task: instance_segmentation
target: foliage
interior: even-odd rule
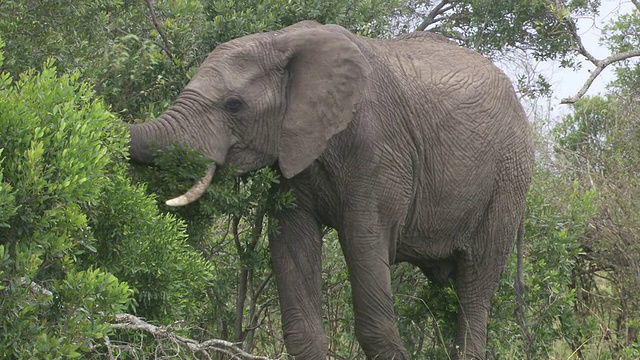
[[[96,252],[86,260],[109,270],[136,290],[136,306],[133,313],[165,323],[180,318],[187,320],[197,318],[206,299],[203,289],[211,279],[211,264],[205,261],[200,253],[196,251],[188,244],[183,222],[170,215],[158,213],[155,199],[147,196],[143,186],[132,187],[126,173],[122,172],[112,175],[112,181],[104,187],[100,201],[92,210],[93,215],[90,224],[96,237],[100,239],[96,246]]]
[[[623,15],[608,24],[603,31],[603,36],[606,40],[605,44],[613,54],[640,49],[640,9]],[[640,64],[632,59],[628,59],[616,65],[616,78],[613,83],[614,87],[618,92],[635,93],[640,89]]]
[[[0,5],[0,34],[7,42],[5,49],[6,60],[2,69],[15,77],[31,68],[39,68],[44,61],[51,57],[55,58],[59,66],[66,70],[80,70],[86,77],[100,69],[92,66],[94,58],[103,54],[108,48],[106,33],[96,30],[106,26],[109,22],[109,11],[121,4],[122,0],[62,0],[58,1],[34,0],[30,1],[14,0],[5,0]]]
[[[541,0],[514,1],[479,1],[457,2],[452,11],[460,15],[451,19],[444,31],[458,31],[455,36],[461,36],[466,44],[481,52],[489,54],[498,51],[502,51],[505,47],[531,49],[533,57],[539,60],[564,56],[571,49],[570,42],[571,38],[568,32],[564,31],[563,17],[568,16],[568,9],[557,9],[552,2]],[[545,39],[543,44],[535,44],[541,39]]]
[[[226,0],[205,0],[205,12],[208,22],[207,37],[211,41],[206,44],[210,48],[237,37],[267,30],[274,30],[291,25],[302,20],[313,20],[328,24],[339,24],[353,31],[373,36],[379,36],[389,32],[392,17],[404,10],[404,4],[397,0],[392,1],[334,0],[329,1],[309,0],[297,0],[285,2],[277,0],[254,0],[241,2]]]
[[[639,154],[637,128],[638,124],[637,105],[633,97],[606,97],[584,98],[575,104],[575,114],[564,118],[557,128],[558,143],[565,146],[558,148],[558,155],[572,165],[563,172],[597,194],[594,201],[597,213],[589,222],[588,231],[579,238],[584,252],[575,267],[576,315],[581,319],[580,328],[584,338],[607,339],[598,343],[592,340],[585,348],[597,353],[599,358],[637,358],[640,341],[638,325],[640,298],[635,290],[640,284],[640,247],[637,241],[640,217],[634,200],[640,193],[640,185],[637,181]]]
[[[408,0],[410,11],[398,20],[398,24],[403,31],[419,29],[438,32],[503,63],[524,62],[529,66],[539,62],[553,63],[566,68],[576,70],[582,67],[585,61],[595,68],[590,76],[584,79],[584,87],[574,96],[563,99],[562,103],[573,103],[585,93],[595,78],[599,77],[604,69],[612,64],[617,68],[618,80],[627,79],[637,63],[640,52],[637,42],[637,11],[611,19],[608,25],[599,27],[600,16],[608,17],[620,10],[633,6],[640,11],[640,3],[619,1],[615,10],[611,11],[611,4],[605,6],[600,0],[588,1],[527,0],[523,1],[453,0],[432,1],[427,4],[420,1]],[[551,84],[547,76],[536,70],[527,82],[525,78],[518,79],[519,91],[532,98],[552,95]],[[596,58],[597,51],[584,34],[603,27],[601,41],[612,50],[610,56]]]
[[[564,117],[561,123],[554,128],[555,135],[557,139],[557,151],[566,151],[576,155],[574,160],[575,164],[592,171],[605,171],[606,167],[598,158],[603,159],[611,149],[610,142],[617,135],[611,108],[608,100],[600,96],[594,97],[585,97],[574,105],[573,113]]]
[[[0,146],[2,157],[0,197],[1,216],[0,239],[0,309],[3,314],[0,351],[3,358],[74,358],[95,350],[102,338],[111,331],[109,324],[114,315],[130,309],[150,319],[166,320],[193,314],[200,305],[193,304],[208,278],[208,263],[185,242],[184,225],[173,217],[159,214],[154,201],[146,196],[142,188],[131,186],[125,162],[126,146],[125,129],[95,96],[86,83],[79,82],[77,72],[58,76],[51,60],[45,64],[41,73],[26,72],[15,83],[7,72],[0,77]]]
[[[40,74],[26,73],[14,84],[8,73],[2,73],[0,83],[0,146],[3,156],[1,203],[7,211],[3,211],[0,233],[0,271],[2,326],[0,337],[0,351],[3,358],[75,358],[88,351],[109,329],[109,319],[132,303],[130,287],[109,273],[89,265],[82,266],[80,258],[93,251],[96,240],[91,230],[86,211],[100,196],[100,190],[109,179],[103,175],[111,160],[107,147],[116,141],[110,134],[123,132],[117,130],[112,117],[100,102],[91,100],[91,94],[86,85],[76,83],[77,73],[58,77],[49,62]]]
[[[93,64],[104,69],[96,78],[91,80],[96,86],[96,90],[115,111],[129,121],[134,119],[152,116],[165,108],[187,82],[191,73],[209,51],[201,46],[204,25],[201,3],[196,0],[183,0],[181,1],[146,1],[128,1],[111,10],[109,23],[106,28],[109,39],[109,50]]]
[[[126,117],[134,117],[154,112],[155,105],[163,108],[179,91],[187,81],[188,70],[201,59],[203,53],[193,47],[197,40],[201,9],[199,1],[161,1],[154,7],[155,2],[140,2],[116,0],[106,0],[20,1],[8,0],[0,3],[0,35],[9,40],[6,51],[7,60],[2,68],[15,76],[30,68],[36,68],[50,57],[55,57],[57,66],[65,71],[79,70],[84,81],[92,84],[98,95],[102,96],[114,111]],[[156,22],[151,21],[152,13],[156,18]]]
[[[570,58],[574,51],[571,25],[574,18],[597,15],[600,5],[599,1],[560,1],[538,0],[513,1],[503,0],[499,1],[477,0],[447,1],[432,2],[429,7],[416,7],[417,11],[413,16],[414,21],[422,21],[417,28],[440,32],[488,56],[492,56],[515,50],[525,51],[536,60],[547,60],[558,59],[567,61],[564,65],[574,65]]]
[[[575,271],[582,249],[578,240],[587,230],[588,221],[594,216],[594,192],[582,192],[577,183],[566,182],[562,179],[558,179],[546,169],[539,167],[527,201],[527,220],[525,225],[526,253],[524,268],[526,286],[525,297],[525,322],[519,324],[513,321],[504,321],[512,316],[516,301],[512,288],[516,270],[515,259],[511,259],[495,300],[489,329],[491,336],[489,346],[490,351],[495,358],[561,358],[554,345],[567,339],[576,340],[579,329],[574,309],[575,303]]]
[[[426,280],[421,271],[408,264],[398,264],[392,274],[392,282],[395,299],[395,304],[399,325],[399,329],[405,345],[414,358],[451,358],[450,350],[454,344],[458,303],[456,293],[450,284],[444,285],[432,283]]]

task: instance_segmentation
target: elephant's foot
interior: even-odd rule
[[[285,334],[285,343],[288,352],[295,360],[325,360],[327,357],[327,344],[326,337],[323,332],[313,334],[307,332],[305,336],[300,333],[295,335],[291,334]]]
[[[283,324],[284,340],[287,351],[295,360],[326,360],[328,353],[328,342],[321,322],[311,321],[303,316],[301,310],[291,310],[285,312],[286,317],[283,317]]]
[[[373,356],[367,356],[367,359],[372,360],[409,360],[410,358],[407,354],[407,353],[403,351],[401,352],[396,351],[392,351],[392,352],[381,353]]]
[[[288,350],[290,356],[292,359],[299,360],[323,360],[327,359],[327,350],[322,350],[312,346],[305,346],[303,347],[294,347],[294,350]],[[288,349],[292,346],[287,346]]]
[[[364,331],[356,329],[357,338],[368,359],[375,360],[406,360],[411,359],[404,348],[398,335],[396,329],[387,329],[384,331]]]
[[[459,345],[455,345],[455,347],[451,355],[450,359],[455,360],[485,360],[485,351],[482,349],[472,349],[468,345],[465,349],[465,347]],[[455,342],[457,344],[459,340]]]

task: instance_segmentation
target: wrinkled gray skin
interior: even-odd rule
[[[152,144],[162,147],[177,142],[202,151],[219,169],[234,165],[241,173],[271,165],[284,176],[277,190],[294,190],[296,208],[272,214],[279,222],[282,231],[269,240],[277,280],[285,342],[289,353],[300,359],[326,359],[327,343],[322,323],[321,254],[322,224],[337,229],[352,283],[356,337],[369,359],[408,359],[396,326],[390,282],[390,264],[405,261],[418,266],[432,281],[452,281],[459,297],[456,349],[452,358],[484,358],[490,305],[524,215],[525,197],[531,177],[533,156],[530,126],[508,78],[485,58],[428,32],[409,34],[393,40],[376,40],[353,35],[341,27],[305,21],[279,31],[250,35],[220,45],[208,57],[173,105],[156,120],[131,127],[131,159],[146,164],[152,160]]]

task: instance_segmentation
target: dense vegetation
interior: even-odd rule
[[[383,37],[418,28],[439,32],[502,62],[556,60],[563,66],[576,68],[584,57],[590,63],[615,66],[615,79],[604,94],[582,98],[561,118],[536,107],[535,99],[553,94],[548,79],[536,73],[518,72],[516,82],[530,110],[538,141],[536,172],[527,203],[524,314],[518,313],[513,285],[516,274],[515,253],[495,299],[487,351],[493,359],[536,358],[637,359],[640,355],[640,209],[634,201],[640,197],[640,121],[639,96],[640,8],[605,24],[602,41],[619,58],[599,61],[582,44],[574,21],[597,14],[601,3],[588,1],[442,1],[438,2],[358,0],[145,0],[7,0],[0,3],[0,319],[0,358],[166,358],[203,358],[214,349],[196,346],[209,339],[229,340],[248,352],[275,358],[284,353],[276,294],[265,237],[278,226],[264,218],[268,209],[289,206],[290,196],[271,197],[268,190],[278,176],[267,168],[240,179],[220,179],[199,202],[180,210],[168,209],[161,201],[182,191],[203,174],[203,158],[182,148],[163,154],[153,168],[132,168],[127,161],[126,122],[144,121],[157,115],[170,103],[206,55],[216,45],[242,35],[286,26],[303,19],[340,24],[363,35]],[[402,264],[394,268],[393,278],[398,320],[405,343],[416,358],[446,358],[452,342],[457,301],[451,287],[439,287],[427,282],[418,270]],[[324,249],[325,320],[333,359],[363,358],[353,334],[347,274],[335,233],[327,230]],[[173,333],[132,328],[124,313],[132,314]],[[181,339],[193,339],[187,347]]]

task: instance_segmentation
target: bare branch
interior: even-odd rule
[[[246,334],[243,330],[243,322],[244,316],[245,301],[247,297],[248,285],[248,279],[249,271],[243,264],[242,266],[238,281],[238,286],[236,302],[236,312],[234,326],[235,334],[235,338],[236,342],[242,342]]]
[[[239,216],[235,216],[233,217],[232,228],[232,234],[233,238],[237,251],[238,255],[242,255],[245,251],[241,243],[239,235],[239,228],[240,218]]]
[[[53,295],[53,293],[44,287],[32,281],[30,282],[29,283],[26,277],[21,277],[20,280],[20,285],[24,286],[25,285],[29,285],[30,295],[34,297],[38,297],[40,295],[47,297],[49,297]]]
[[[262,207],[256,210],[256,214],[255,221],[252,226],[252,233],[253,233],[249,247],[251,250],[255,250],[256,246],[262,235],[264,217],[266,214],[266,207]]]
[[[586,49],[579,34],[577,32],[577,27],[575,23],[572,18],[568,18],[564,21],[567,27],[570,32],[574,41],[576,42],[575,46],[577,47],[577,51],[591,62],[596,64],[598,60],[589,52]]]
[[[276,297],[272,297],[266,301],[259,307],[254,316],[254,320],[252,326],[247,328],[247,330],[255,330],[261,326],[266,318],[267,314],[266,315],[266,310],[270,307],[272,303],[276,301],[277,299]],[[261,317],[264,312],[265,314],[264,316],[261,320]]]
[[[208,357],[208,351],[225,354],[232,359],[249,360],[274,360],[269,358],[250,354],[244,351],[231,342],[217,339],[212,339],[202,342],[180,336],[167,329],[166,327],[159,327],[148,323],[133,315],[127,314],[120,314],[115,317],[116,323],[111,325],[114,329],[141,331],[151,334],[158,339],[166,339],[180,346],[185,346],[192,354],[200,353]],[[109,342],[105,341],[105,345],[109,346]]]
[[[575,96],[566,98],[561,100],[561,104],[571,104],[577,102],[588,90],[594,81],[602,72],[606,67],[614,63],[628,59],[632,57],[636,57],[640,56],[640,49],[633,50],[621,53],[611,55],[604,59],[600,60],[596,58],[586,49],[579,34],[577,32],[577,27],[573,19],[568,18],[563,21],[570,32],[574,41],[575,41],[576,51],[583,56],[590,62],[595,65],[595,69],[591,73],[589,77]],[[640,0],[632,0],[633,3],[640,9]],[[561,2],[557,1],[556,3],[559,9],[563,6]]]
[[[640,57],[640,49],[636,49],[625,52],[617,54],[612,55],[602,60],[595,60],[594,65],[595,63],[596,67],[591,73],[591,74],[582,87],[575,96],[566,98],[561,100],[561,104],[572,104],[576,102],[586,93],[593,82],[606,67],[614,63],[628,59],[634,57]]]
[[[156,29],[164,42],[164,46],[157,45],[161,47],[166,53],[170,60],[175,63],[171,50],[171,46],[166,35],[159,24],[155,10],[153,6],[152,0],[145,0],[150,13],[152,21]]]
[[[631,1],[635,6],[638,10],[639,12],[640,10],[640,1],[636,0],[631,0]]]
[[[269,271],[268,275],[265,278],[261,283],[258,288],[259,289],[255,292],[255,296],[256,298],[260,296],[265,289],[268,283],[272,277],[273,275],[273,271]]]
[[[441,0],[441,2],[434,7],[423,21],[416,29],[416,31],[423,31],[430,25],[436,22],[435,18],[439,15],[451,8],[451,7],[446,8],[448,9],[443,10],[443,7],[449,3],[449,0]]]

